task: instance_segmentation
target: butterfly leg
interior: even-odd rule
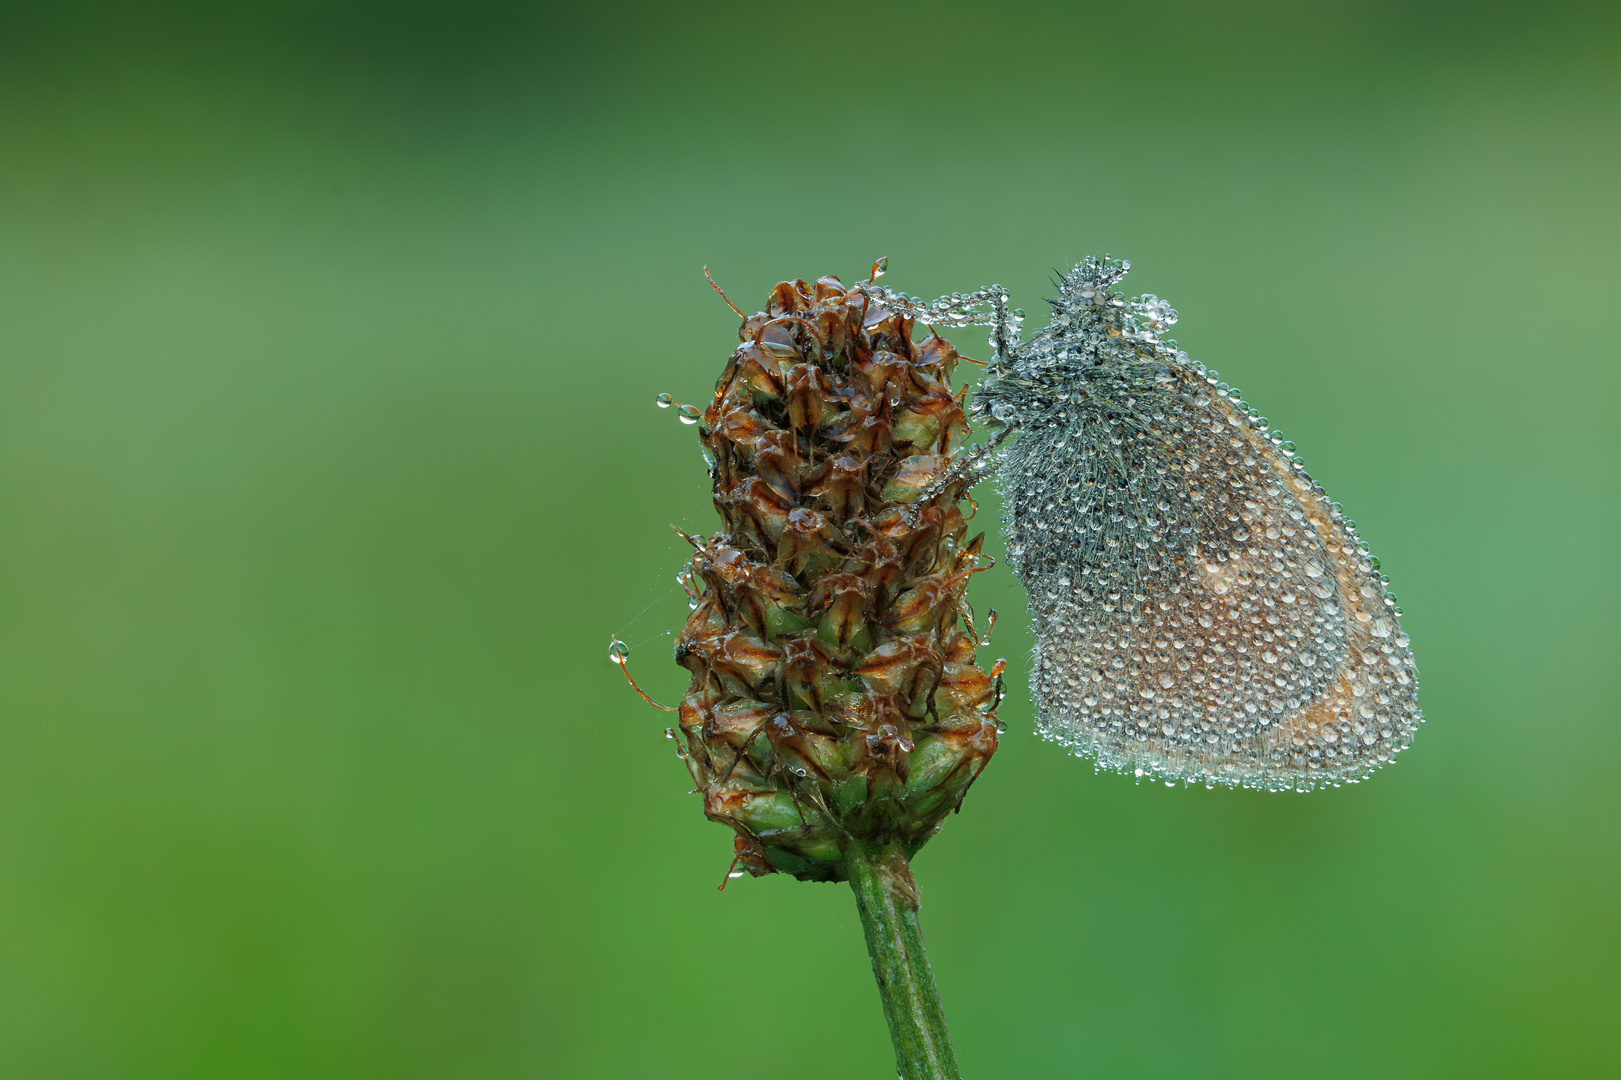
[[[1019,344],[1019,326],[1022,321],[1022,312],[1009,310],[1009,293],[1002,286],[993,284],[966,294],[951,294],[928,303],[916,302],[904,295],[881,286],[867,285],[862,287],[893,312],[929,326],[957,327],[982,325],[991,327],[991,343],[994,353],[993,364],[1009,355]]]
[[[986,443],[965,455],[964,466],[964,474],[967,478],[965,491],[975,486],[995,472],[998,464],[995,452],[1017,429],[1017,425],[1010,424],[1003,427]]]
[[[962,454],[947,468],[922,488],[908,515],[908,524],[915,524],[919,509],[954,483],[965,480],[964,492],[986,479],[996,468],[995,452],[1016,430],[1016,425],[1007,425],[1000,429],[989,441]]]
[[[1010,311],[1008,304],[1008,293],[997,286],[991,296],[992,315],[990,341],[993,353],[990,363],[994,367],[1005,362],[1019,346],[1020,326],[1023,317],[1021,312]]]

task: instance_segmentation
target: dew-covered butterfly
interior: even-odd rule
[[[936,325],[990,324],[993,356],[974,398],[973,417],[998,429],[988,444],[958,460],[937,483],[995,474],[1002,489],[1009,556],[1028,597],[1037,641],[1031,682],[1040,733],[1109,768],[1167,779],[1296,791],[1361,779],[1406,747],[1421,719],[1413,657],[1377,559],[1295,457],[1295,449],[1223,382],[1162,336],[1177,314],[1155,295],[1127,298],[1112,288],[1130,268],[1123,260],[1088,258],[1063,275],[1048,327],[1026,341],[999,285],[925,304],[875,287],[885,303]]]

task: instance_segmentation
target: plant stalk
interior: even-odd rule
[[[961,1080],[918,920],[918,893],[905,856],[897,845],[868,850],[857,842],[845,855],[850,883],[855,893],[873,969],[894,1046],[900,1080]]]

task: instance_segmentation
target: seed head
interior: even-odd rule
[[[695,550],[687,572],[695,608],[677,642],[676,658],[693,676],[679,707],[679,744],[710,818],[734,829],[739,864],[753,874],[787,871],[805,879],[842,879],[848,844],[898,842],[912,855],[960,803],[996,748],[999,678],[976,665],[978,634],[965,594],[971,576],[989,565],[959,506],[966,480],[930,484],[947,472],[969,430],[960,393],[949,383],[959,356],[948,342],[888,307],[869,283],[848,289],[832,277],[778,284],[764,312],[745,319],[710,403],[694,416],[710,468],[721,531],[708,538],[690,537]]]

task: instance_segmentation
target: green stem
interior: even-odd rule
[[[846,864],[865,932],[870,957],[893,1042],[900,1080],[961,1080],[918,921],[918,895],[905,856],[897,846],[870,851],[857,845],[846,854]]]

